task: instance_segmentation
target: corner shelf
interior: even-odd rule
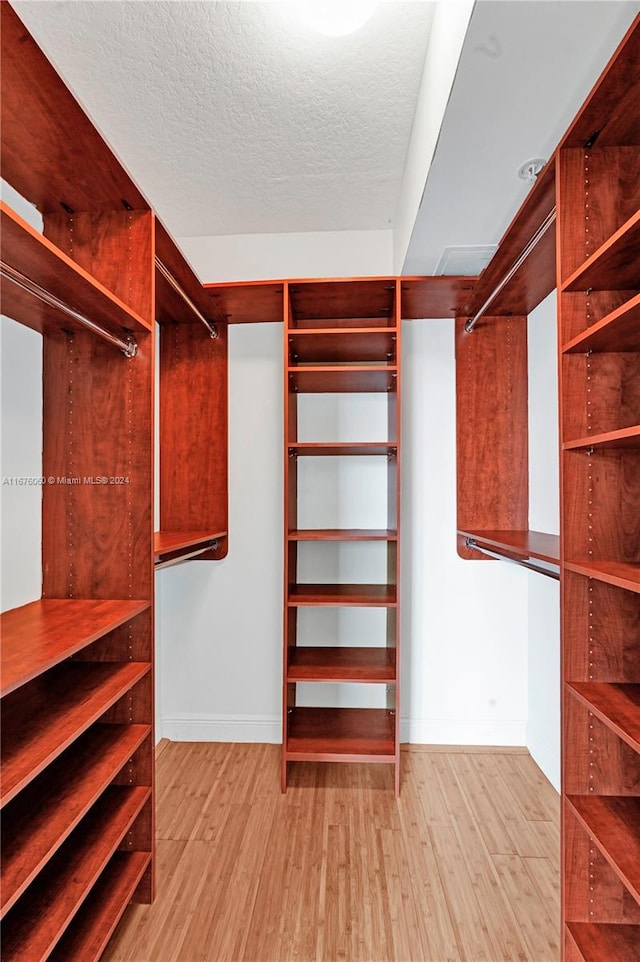
[[[615,960],[615,962],[637,962],[638,956],[637,952],[640,941],[640,925],[601,923],[567,922],[567,929],[576,948],[580,953],[584,962],[604,962],[604,960]]]
[[[2,636],[1,661],[2,697],[16,689],[149,608],[151,603],[144,601],[65,599],[42,599],[3,613],[0,617]]]

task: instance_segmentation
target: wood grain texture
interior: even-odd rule
[[[567,803],[608,862],[635,899],[640,905],[640,799],[592,796],[587,797],[570,795],[567,799]]]
[[[50,766],[4,810],[2,818],[2,850],[3,854],[1,874],[2,899],[1,916],[8,911],[27,886],[53,855],[151,731],[147,725],[117,726],[99,725],[92,728]]]
[[[293,606],[306,605],[381,607],[388,607],[397,605],[396,585],[362,584],[298,584],[290,586],[288,603]]]
[[[560,556],[559,536],[535,531],[459,531],[458,533],[464,537],[470,537],[483,544],[506,553],[515,557],[534,558],[557,564]]]
[[[344,528],[340,529],[307,529],[291,530],[287,532],[287,539],[295,541],[390,541],[397,540],[398,534],[396,530],[386,529],[355,529]]]
[[[0,200],[1,222],[0,242],[2,261],[95,323],[121,338],[130,330],[136,335],[151,329],[150,316],[142,313],[108,287],[91,268],[94,264],[87,266],[76,261],[67,249],[40,234]],[[80,325],[67,314],[49,306],[3,277],[1,291],[4,314],[42,334],[58,330],[80,330]]]
[[[414,748],[402,751],[402,796],[394,800],[389,767],[323,763],[292,767],[286,796],[279,793],[277,745],[168,744],[158,760],[160,896],[152,907],[129,907],[105,954],[104,962],[163,962],[197,958],[205,962],[315,962],[319,959],[348,959],[352,962],[461,962],[504,959],[513,962],[559,962],[558,798],[526,753],[507,755],[514,765],[509,770],[496,767],[498,754],[476,749]],[[546,850],[529,847],[542,825],[550,832]],[[531,812],[544,813],[544,820],[532,820]],[[499,845],[492,844],[489,824]],[[476,765],[482,759],[482,779]]]
[[[145,200],[19,19],[9,3],[2,3],[2,53],[2,157],[3,177],[42,212],[59,210],[62,202],[76,210],[122,210],[124,201],[133,209],[148,208]]]
[[[294,367],[288,369],[288,377],[291,390],[297,393],[367,393],[396,392],[398,374],[396,366],[384,365],[382,366],[356,366]]]
[[[404,276],[400,278],[400,314],[402,319],[447,318],[462,315],[468,307],[473,295],[474,288],[478,280],[475,276],[463,276],[444,275],[429,277],[411,277]]]
[[[590,924],[582,922],[572,922],[567,925],[568,933],[568,938],[579,954],[574,956],[577,962],[600,962],[605,959],[610,959],[616,962],[636,962],[638,955],[638,946],[640,942],[640,925],[627,925],[602,923],[598,924]],[[567,962],[572,962],[573,957],[566,955]]]
[[[367,682],[392,682],[396,680],[396,648],[336,647],[308,647],[300,645],[290,648],[288,655],[287,682],[320,681]]]
[[[397,336],[395,327],[389,328],[348,328],[333,328],[317,330],[290,330],[288,336],[288,356],[290,366],[305,364],[317,364],[374,363],[395,364],[397,356],[396,349]]]
[[[631,291],[640,286],[640,266],[638,265],[637,250],[640,243],[640,211],[636,211],[621,227],[590,255],[588,259],[567,278],[562,287],[563,291],[585,290],[591,288],[598,290],[610,290]]]
[[[156,215],[154,219],[155,256],[174,278],[205,318],[213,323],[224,321],[224,315],[217,307],[216,300],[208,294],[184,258],[166,229]],[[196,319],[192,311],[156,266],[155,277],[155,318],[160,324],[173,323],[186,323],[193,324]]]
[[[227,284],[205,284],[204,289],[212,300],[216,310],[222,314],[229,324],[267,322],[283,322],[283,296],[285,281],[269,281],[257,282],[253,281]]]
[[[464,331],[464,318],[456,319],[457,512],[457,528],[464,531],[483,530],[526,530],[528,526],[528,423],[526,317],[484,317],[470,334]],[[479,558],[483,556],[464,547],[463,539],[458,540],[458,553],[465,558]]]
[[[640,422],[640,352],[609,352],[589,355],[566,354],[562,359],[563,395],[562,439],[565,444],[592,434],[596,435],[637,426]]]
[[[0,620],[2,635],[1,661],[2,697],[19,687],[137,615],[149,607],[147,602],[103,600],[99,601],[86,600],[44,599],[2,613]]]
[[[160,338],[160,526],[162,531],[226,531],[228,527],[228,437],[227,339],[226,326],[220,325],[218,338],[210,339],[200,323],[163,326]]]
[[[2,699],[2,725],[3,729],[2,760],[3,780],[1,802],[4,806],[92,724],[139,679],[149,672],[149,664],[137,663],[103,665],[69,662],[63,666],[59,666]]]
[[[136,818],[151,790],[142,787],[128,788],[111,788],[106,791],[83,822],[83,830],[74,832],[29,889],[28,897],[21,899],[3,922],[3,955],[6,960],[46,959],[64,930],[68,926],[129,828]]]
[[[309,280],[293,280],[289,282],[291,305],[290,327],[304,327],[315,320],[322,320],[322,326],[332,327],[331,320],[338,320],[346,325],[350,319],[370,319],[370,324],[358,323],[358,326],[372,326],[375,320],[379,326],[388,326],[389,322],[393,323],[396,279],[392,277],[382,278],[356,278]]]
[[[569,692],[581,699],[585,706],[619,737],[623,739],[635,752],[640,752],[640,684],[619,683],[583,682],[568,682]]]
[[[394,718],[391,713],[383,709],[369,709],[297,707],[289,710],[287,741],[283,749],[287,761],[300,760],[362,762],[382,761],[395,762]]]
[[[640,294],[627,298],[625,293],[623,303],[607,313],[594,323],[588,326],[565,344],[563,349],[564,353],[605,352],[619,352],[623,351],[640,352]]]
[[[640,145],[640,127],[637,120],[640,97],[640,77],[637,66],[640,61],[640,18],[637,15],[561,142],[561,147],[583,146],[598,133],[597,146]]]

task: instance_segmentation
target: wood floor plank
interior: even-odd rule
[[[158,898],[154,904],[129,906],[107,949],[102,962],[559,962],[559,901],[557,800],[527,754],[517,750],[403,749],[403,794],[396,800],[386,766],[324,764],[293,766],[287,795],[279,793],[279,745],[163,744],[157,759],[158,811]]]

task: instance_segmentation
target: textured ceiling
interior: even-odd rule
[[[420,2],[382,3],[367,25],[349,37],[331,38],[315,33],[292,14],[292,4],[271,2],[144,2],[30,0],[14,3],[14,7],[173,234],[183,236],[314,231],[388,229],[393,222],[426,51],[433,4]]]

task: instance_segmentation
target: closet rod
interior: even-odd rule
[[[113,345],[119,348],[126,357],[131,358],[137,354],[137,343],[130,335],[126,341],[100,326],[18,271],[4,262],[0,260],[0,273],[16,285],[50,306],[62,312],[88,329]]]
[[[512,278],[547,231],[556,220],[556,207],[554,206],[540,226],[536,231],[512,266],[497,285],[477,313],[465,323],[465,331],[470,334],[474,329],[479,319],[486,313],[487,309]]]
[[[496,552],[478,544],[475,539],[467,537],[465,543],[466,547],[480,552],[494,559],[504,561],[508,561],[529,569],[557,580],[560,578],[559,570],[555,571],[552,567],[546,568],[543,562],[535,562],[528,558],[524,559],[515,558],[509,555]]]
[[[218,337],[218,331],[215,325],[210,323],[201,312],[161,260],[156,255],[155,260],[156,267],[163,276],[178,294],[191,310],[206,327],[212,339]]]

